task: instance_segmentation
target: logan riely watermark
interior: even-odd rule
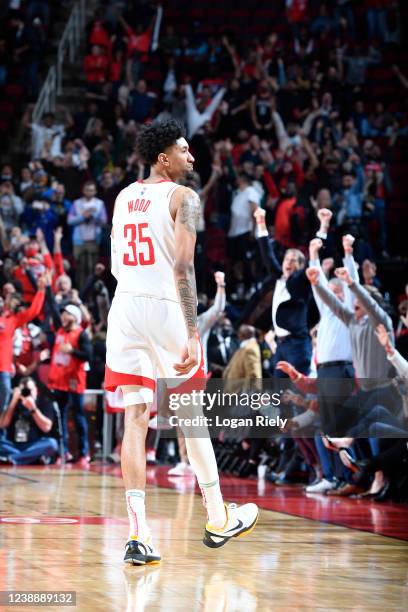
[[[186,409],[199,408],[208,411],[223,408],[245,407],[255,411],[263,408],[280,406],[281,401],[279,393],[255,392],[228,393],[219,390],[213,393],[202,390],[194,390],[189,393],[170,393],[168,408],[173,411],[181,410],[185,414]],[[279,417],[272,417],[261,414],[257,414],[246,418],[237,418],[221,416],[217,414],[213,417],[200,414],[193,416],[180,416],[175,414],[170,416],[168,420],[170,426],[193,427],[227,427],[234,429],[241,427],[274,427],[285,428],[288,419]]]

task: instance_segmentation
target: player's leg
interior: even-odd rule
[[[150,409],[153,399],[153,391],[142,387],[126,385],[122,387],[125,408],[124,433],[121,452],[121,466],[126,493],[126,504],[129,520],[129,533],[128,542],[126,546],[125,561],[129,563],[142,565],[160,561],[160,555],[153,549],[150,531],[146,520],[145,503],[146,471],[146,457],[145,444],[150,414]]]
[[[145,493],[146,471],[145,443],[156,377],[151,357],[145,342],[144,333],[146,326],[142,315],[144,311],[144,300],[128,294],[119,294],[114,297],[108,318],[105,388],[112,391],[119,386],[123,392],[125,411],[124,433],[121,451],[122,470],[126,493],[126,502],[130,525],[129,540],[126,545],[125,561],[134,564],[144,564],[160,560],[160,556],[154,552],[150,542],[150,535],[145,516]]]
[[[202,495],[208,518],[202,543],[212,548],[217,548],[223,546],[233,537],[244,536],[253,529],[258,519],[258,507],[252,503],[236,506],[235,504],[225,505],[220,486],[218,469],[212,443],[208,432],[203,432],[189,427],[184,431],[187,451],[190,463],[196,475]]]
[[[210,547],[220,547],[230,539],[249,532],[256,523],[258,516],[258,507],[254,504],[246,504],[238,508],[233,506],[227,507],[224,503],[220,487],[217,463],[207,427],[186,427],[183,418],[191,418],[202,415],[202,407],[192,402],[190,406],[181,406],[177,413],[180,425],[184,434],[189,462],[194,471],[203,496],[203,502],[207,511],[208,519],[203,542]],[[185,343],[185,325],[180,305],[174,302],[163,300],[155,306],[157,311],[155,320],[166,321],[165,327],[147,322],[149,326],[149,350],[153,356],[158,373],[171,393],[191,393],[204,388],[206,380],[202,348],[198,338],[200,359],[199,365],[190,372],[188,380],[177,378],[173,365],[180,359]]]

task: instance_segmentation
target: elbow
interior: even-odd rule
[[[190,276],[194,273],[194,264],[191,262],[176,262],[174,269],[174,273],[176,278],[184,278]]]

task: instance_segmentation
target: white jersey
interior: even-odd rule
[[[112,225],[112,272],[118,282],[116,293],[128,293],[153,297],[175,301],[179,301],[174,278],[175,250],[175,224],[171,216],[169,208],[171,196],[179,185],[170,181],[164,180],[150,184],[139,181],[131,184],[120,192],[116,201]]]

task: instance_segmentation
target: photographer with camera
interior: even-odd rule
[[[47,435],[53,428],[54,411],[51,403],[39,396],[38,388],[34,380],[30,377],[24,377],[18,387],[14,389],[11,401],[7,409],[0,417],[0,429],[7,430],[6,437],[0,441],[0,463],[10,463],[14,465],[29,465],[40,461],[45,464],[49,463],[51,457],[55,456],[58,451],[58,444],[56,439]]]

